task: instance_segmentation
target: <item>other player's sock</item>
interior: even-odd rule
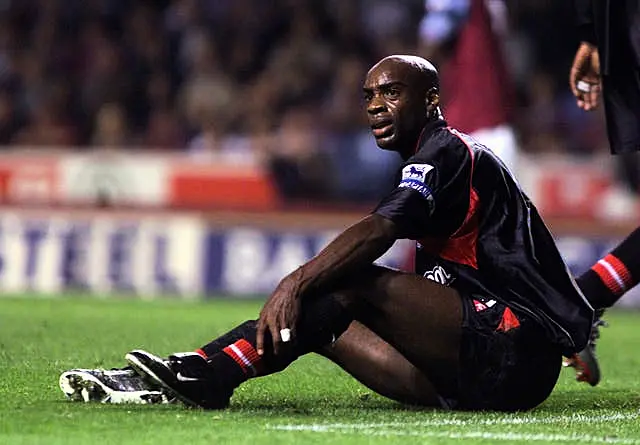
[[[265,355],[259,356],[256,351],[257,321],[247,321],[198,350],[209,362],[223,387],[233,389],[249,378],[262,376],[281,371],[300,356],[318,349],[334,341],[347,329],[352,320],[350,313],[331,296],[315,299],[303,305],[295,337],[291,343],[283,344],[277,356],[272,353],[270,333],[265,333]],[[211,356],[206,351],[216,351]]]
[[[597,309],[610,307],[614,305],[622,295],[636,285],[640,276],[640,231],[638,227],[624,240],[607,255],[596,263],[576,280],[588,301]]]

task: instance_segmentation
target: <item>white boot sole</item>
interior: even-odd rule
[[[73,401],[84,402],[92,402],[108,404],[158,404],[171,403],[172,397],[168,397],[161,391],[152,391],[148,390],[138,391],[116,391],[106,385],[93,375],[86,370],[80,369],[76,369],[62,373],[59,379],[59,384],[60,388],[67,398]]]

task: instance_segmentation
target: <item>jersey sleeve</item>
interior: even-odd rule
[[[595,30],[593,16],[593,8],[591,0],[574,0],[575,21],[578,31],[580,41],[585,41],[595,45],[597,44],[596,32]]]
[[[393,221],[399,229],[401,237],[416,240],[426,237],[447,236],[455,232],[465,218],[468,207],[471,185],[472,155],[470,150],[461,139],[448,133],[448,130],[443,130],[444,135],[430,138],[421,150],[403,164],[396,180],[396,187],[378,205],[374,212]]]

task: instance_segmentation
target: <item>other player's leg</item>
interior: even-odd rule
[[[606,325],[602,320],[602,316],[606,308],[613,306],[625,293],[636,285],[640,279],[640,256],[638,252],[640,248],[640,228],[637,228],[624,240],[607,255],[576,279],[579,286],[586,298],[596,310],[596,316],[588,345],[581,351],[569,359],[566,364],[575,368],[577,373],[577,380],[586,382],[593,386],[597,385],[601,379],[601,375],[596,353],[596,342],[600,336],[599,327]]]

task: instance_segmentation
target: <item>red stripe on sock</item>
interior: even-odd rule
[[[205,359],[209,358],[208,357],[204,350],[200,349],[198,349],[194,351]]]
[[[229,346],[224,348],[222,352],[223,352],[232,358],[240,367],[245,374],[247,374],[249,370],[247,365],[237,353]]]
[[[238,348],[251,363],[255,367],[261,362],[261,358],[253,346],[247,341],[243,339],[239,339],[235,344]]]
[[[633,278],[632,278],[631,274],[625,264],[618,258],[612,254],[608,254],[604,259],[606,261],[612,266],[624,283],[624,287],[623,292],[634,286]]]
[[[619,295],[624,291],[617,281],[605,266],[598,262],[599,263],[594,264],[591,269],[598,275],[601,280],[609,290],[609,291],[615,295]]]
[[[232,358],[241,368],[245,374],[251,374],[255,375],[259,373],[261,366],[261,359],[254,347],[247,341],[242,338],[231,345],[224,348],[223,352]]]

